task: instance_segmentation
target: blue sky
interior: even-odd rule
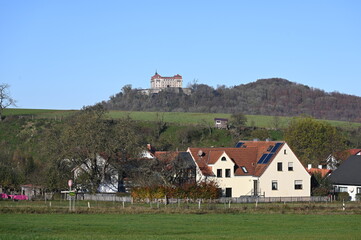
[[[76,109],[102,101],[119,92],[124,85],[130,84],[135,88],[150,88],[150,78],[156,70],[163,76],[182,75],[185,85],[195,80],[215,87],[221,85],[232,86],[252,82],[262,78],[280,77],[329,92],[335,91],[360,96],[359,86],[361,79],[361,1],[356,0],[336,1],[331,0],[303,1],[211,1],[187,1],[132,1],[110,0],[102,1],[80,0],[38,1],[0,0],[0,83],[8,83],[11,87],[11,96],[16,99],[19,108]]]

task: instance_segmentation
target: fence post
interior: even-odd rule
[[[201,200],[199,198],[198,203],[198,209],[201,209]]]

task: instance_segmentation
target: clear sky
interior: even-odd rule
[[[156,71],[163,76],[183,75],[184,85],[195,81],[213,86],[221,85],[232,86],[252,82],[262,78],[278,77],[330,92],[335,91],[360,96],[361,68],[361,0],[323,0],[283,1],[199,0],[165,1],[79,0],[30,0],[0,0],[0,83],[9,83],[12,97],[16,99],[19,108],[76,109],[102,101],[119,92],[124,85],[130,84],[135,88],[150,88],[150,78]]]

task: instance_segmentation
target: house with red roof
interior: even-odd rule
[[[348,149],[343,151],[334,153],[329,155],[326,160],[321,163],[323,169],[324,168],[332,170],[336,170],[340,164],[350,157],[350,156],[361,155],[361,149]]]
[[[222,195],[226,197],[257,196],[272,197],[309,197],[311,192],[310,179],[310,175],[290,148],[286,142],[276,141],[241,141],[233,148],[188,148],[188,151],[196,165],[196,177],[197,181],[216,181],[222,190]]]

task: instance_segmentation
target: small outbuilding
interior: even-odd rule
[[[214,118],[215,128],[222,129],[227,129],[228,127],[228,119],[224,118]]]

